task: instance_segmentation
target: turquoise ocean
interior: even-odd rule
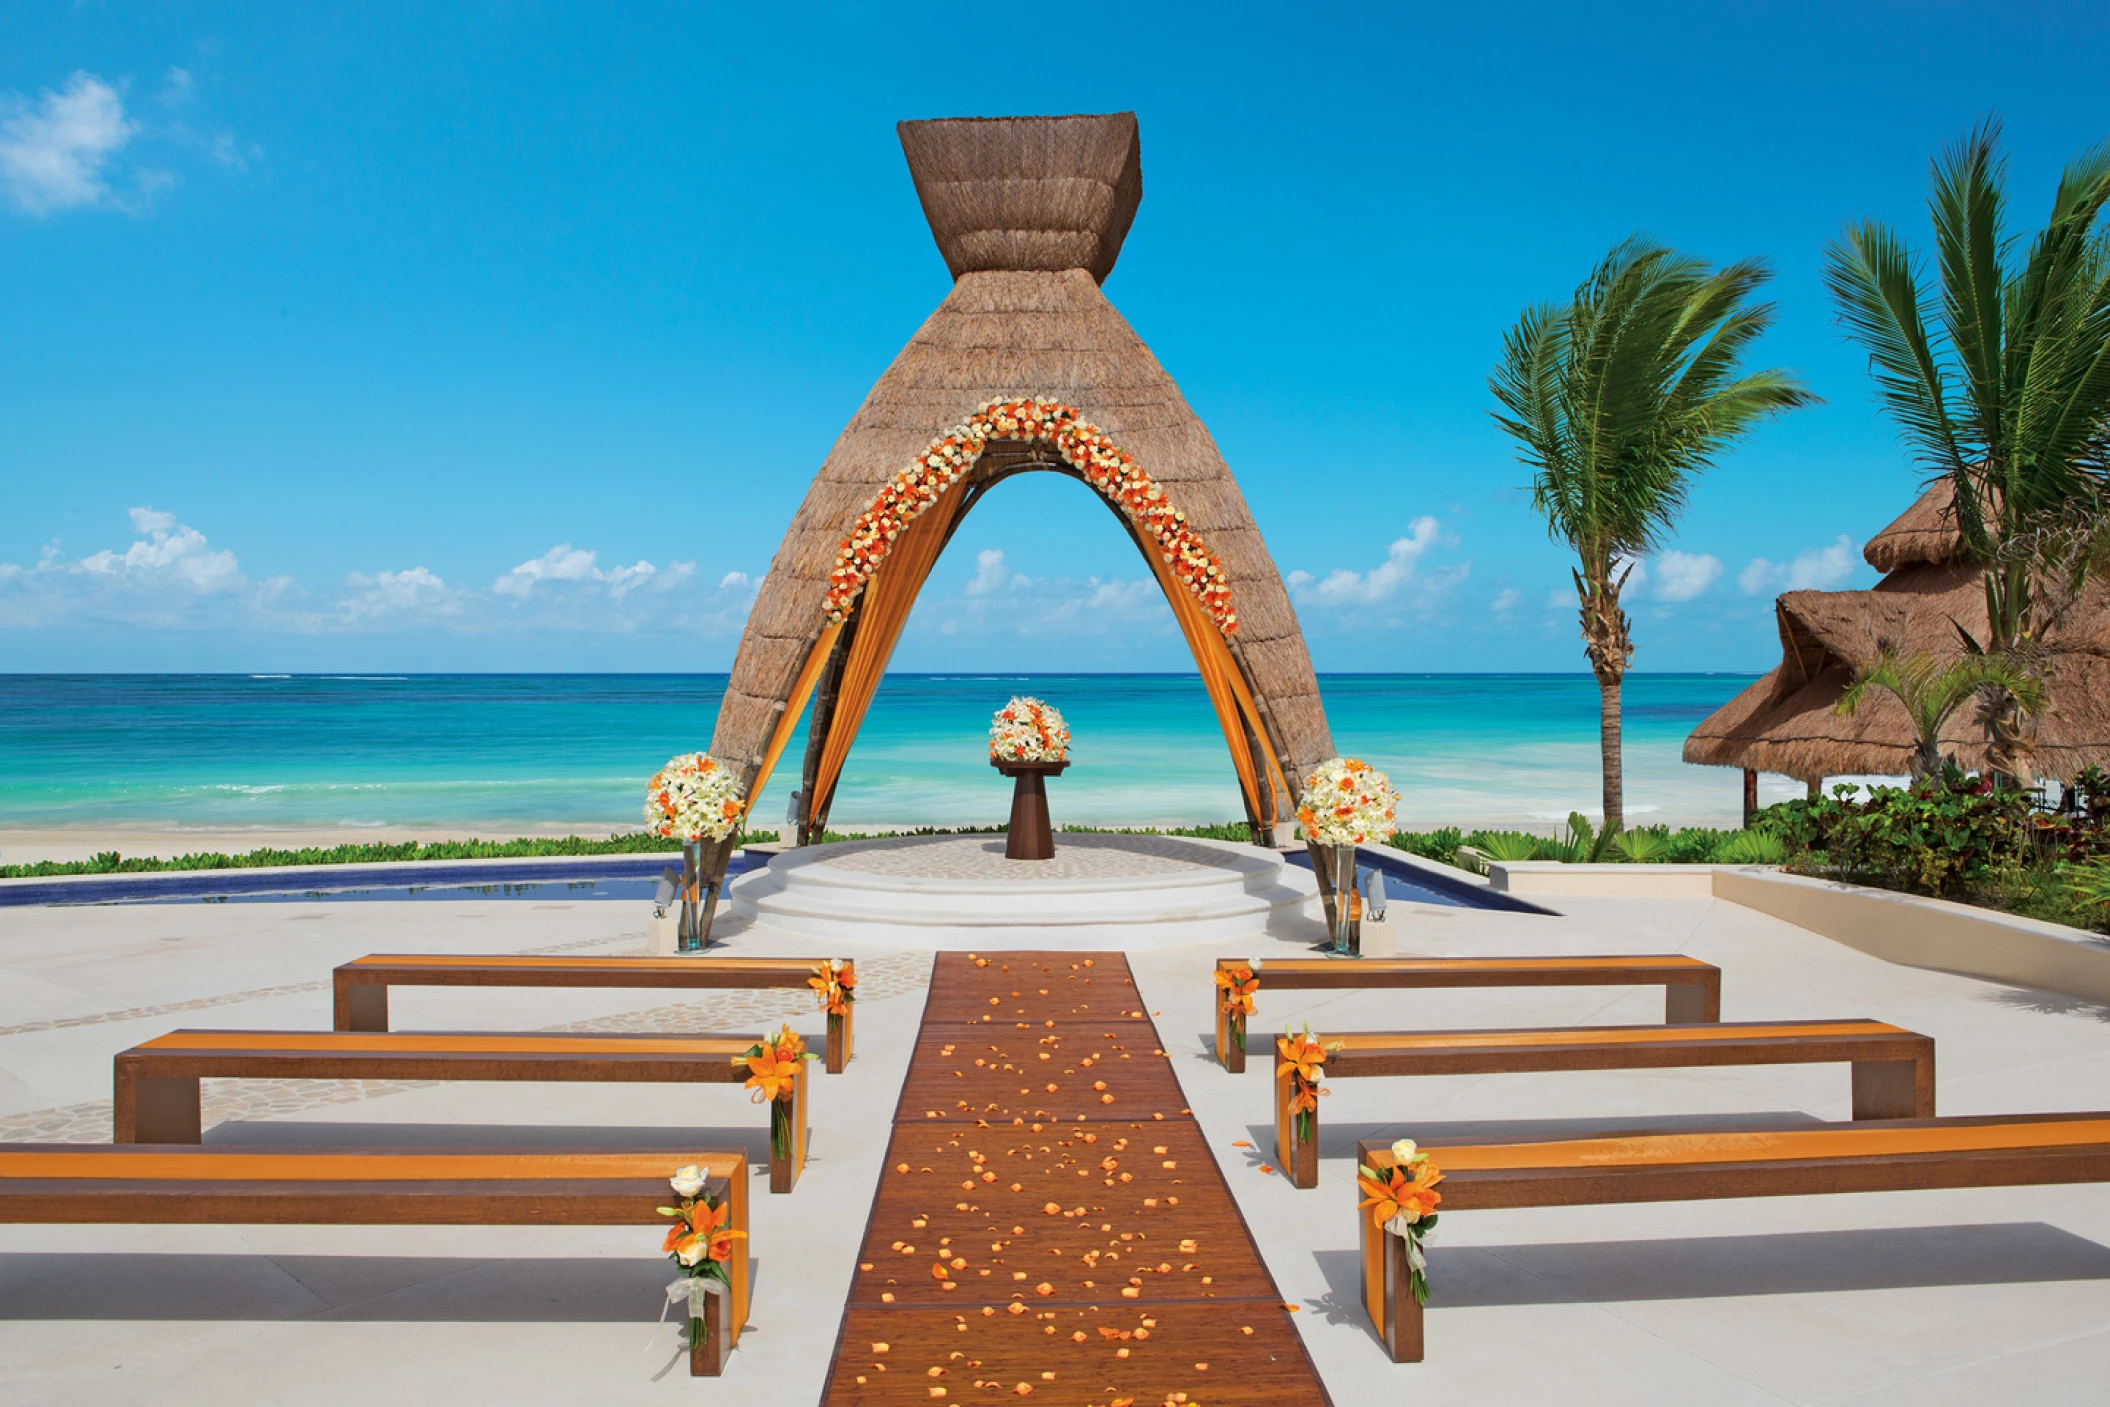
[[[426,825],[499,834],[514,826],[636,824],[646,777],[672,753],[707,748],[725,675],[358,675],[0,676],[0,827],[371,828]],[[1236,819],[1242,812],[1221,735],[1196,675],[889,674],[850,757],[831,817],[835,823],[960,824],[1001,820],[1010,788],[986,763],[988,716],[1014,694],[1036,695],[1060,707],[1073,729],[1073,767],[1050,788],[1057,823],[1165,823]],[[1599,808],[1596,684],[1586,675],[1323,675],[1320,682],[1337,748],[1387,769],[1403,794],[1402,824],[1546,823]],[[1691,727],[1749,682],[1749,676],[1635,674],[1625,684],[1627,810],[1631,822],[1735,824],[1741,797],[1737,772],[1685,765],[1678,752]],[[783,818],[804,742],[799,738],[757,806],[754,825],[769,829]],[[1767,778],[1766,799],[1796,794],[1794,783]]]

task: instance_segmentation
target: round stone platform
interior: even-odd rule
[[[910,837],[840,843],[789,850],[727,886],[732,914],[762,928],[817,938],[854,939],[925,948],[972,948],[978,945],[1061,948],[1171,946],[1264,934],[1316,937],[1324,927],[1305,912],[1317,896],[1313,876],[1266,849],[1224,842],[1156,836],[1059,834],[1051,861],[1015,861],[1005,858],[1003,836]]]

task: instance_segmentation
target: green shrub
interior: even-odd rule
[[[1469,842],[1490,860],[1502,862],[1520,862],[1541,858],[1543,848],[1550,844],[1539,837],[1517,831],[1481,831],[1473,834]]]
[[[1713,853],[1713,862],[1723,864],[1781,864],[1788,858],[1787,846],[1778,835],[1766,830],[1749,829],[1733,835],[1716,847]]]
[[[1670,840],[1666,827],[1653,827],[1622,832],[1616,837],[1612,847],[1619,859],[1632,863],[1656,863],[1665,861],[1670,854]]]
[[[1852,786],[1837,786],[1832,797],[1781,803],[1759,813],[1753,824],[1778,836],[1796,857],[1796,867],[1887,887],[1953,897],[1990,885],[2028,858],[2028,796],[2018,791],[1996,791],[1984,780],[1951,767],[1905,788],[1875,787],[1856,800]]]
[[[1463,832],[1456,827],[1447,827],[1428,832],[1397,832],[1386,842],[1393,847],[1443,864],[1457,864],[1457,848],[1466,841]]]

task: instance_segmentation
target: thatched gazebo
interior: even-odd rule
[[[1685,762],[1744,768],[1747,812],[1754,799],[1756,772],[1793,776],[1816,788],[1826,776],[1857,774],[1900,775],[1908,772],[1917,737],[1901,704],[1886,692],[1874,690],[1854,717],[1839,717],[1834,708],[1857,670],[1873,661],[1885,645],[1947,662],[1963,653],[1962,631],[1983,641],[1988,620],[1982,570],[1964,559],[1946,481],[1934,485],[1865,546],[1863,557],[1886,576],[1866,591],[1791,591],[1776,599],[1782,662],[1699,725],[1683,746]],[[2110,589],[2092,582],[2043,633],[2048,710],[2032,722],[2029,740],[2032,765],[2052,777],[2071,778],[2084,766],[2110,761]],[[1968,705],[1953,714],[1941,740],[1943,754],[1972,769],[1984,766],[1987,739]]]
[[[779,761],[809,700],[814,704],[800,776],[799,839],[810,842],[824,828],[846,758],[918,593],[961,518],[999,481],[1036,469],[1066,474],[1099,494],[1157,575],[1209,691],[1257,839],[1294,812],[1293,782],[1333,752],[1309,655],[1278,570],[1217,447],[1168,374],[1101,292],[1143,194],[1134,114],[903,122],[897,128],[923,208],[955,285],[872,389],[822,464],[773,561],[748,619],[711,745],[713,756],[742,769],[752,799]]]

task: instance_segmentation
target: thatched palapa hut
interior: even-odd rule
[[[1293,813],[1293,781],[1331,755],[1331,740],[1307,650],[1281,579],[1228,466],[1170,376],[1101,292],[1142,198],[1136,117],[1125,114],[903,122],[898,131],[923,208],[955,285],[874,386],[824,461],[778,550],[750,614],[712,740],[713,755],[742,769],[752,798],[777,765],[809,699],[814,706],[801,772],[800,839],[809,841],[823,829],[845,761],[918,592],[958,523],[988,489],[1013,474],[1043,469],[1068,475],[1101,496],[1157,575],[1207,686],[1257,835]]]
[[[1903,654],[1953,660],[1965,649],[1959,630],[1984,641],[1988,621],[1982,569],[1965,560],[1946,481],[1935,485],[1865,546],[1863,557],[1886,576],[1870,591],[1788,591],[1775,603],[1783,660],[1697,727],[1684,745],[1685,762],[1745,768],[1747,806],[1755,772],[1786,774],[1815,786],[1828,776],[1855,774],[1900,775],[1908,772],[1917,737],[1901,704],[1886,692],[1874,690],[1853,718],[1834,711],[1851,678],[1891,643]],[[2110,590],[2094,582],[2047,626],[2043,638],[2049,708],[2031,724],[2031,764],[2044,774],[2069,779],[2085,765],[2110,761]],[[1968,705],[1953,714],[1941,738],[1943,753],[1972,769],[1985,765],[1985,731]]]

